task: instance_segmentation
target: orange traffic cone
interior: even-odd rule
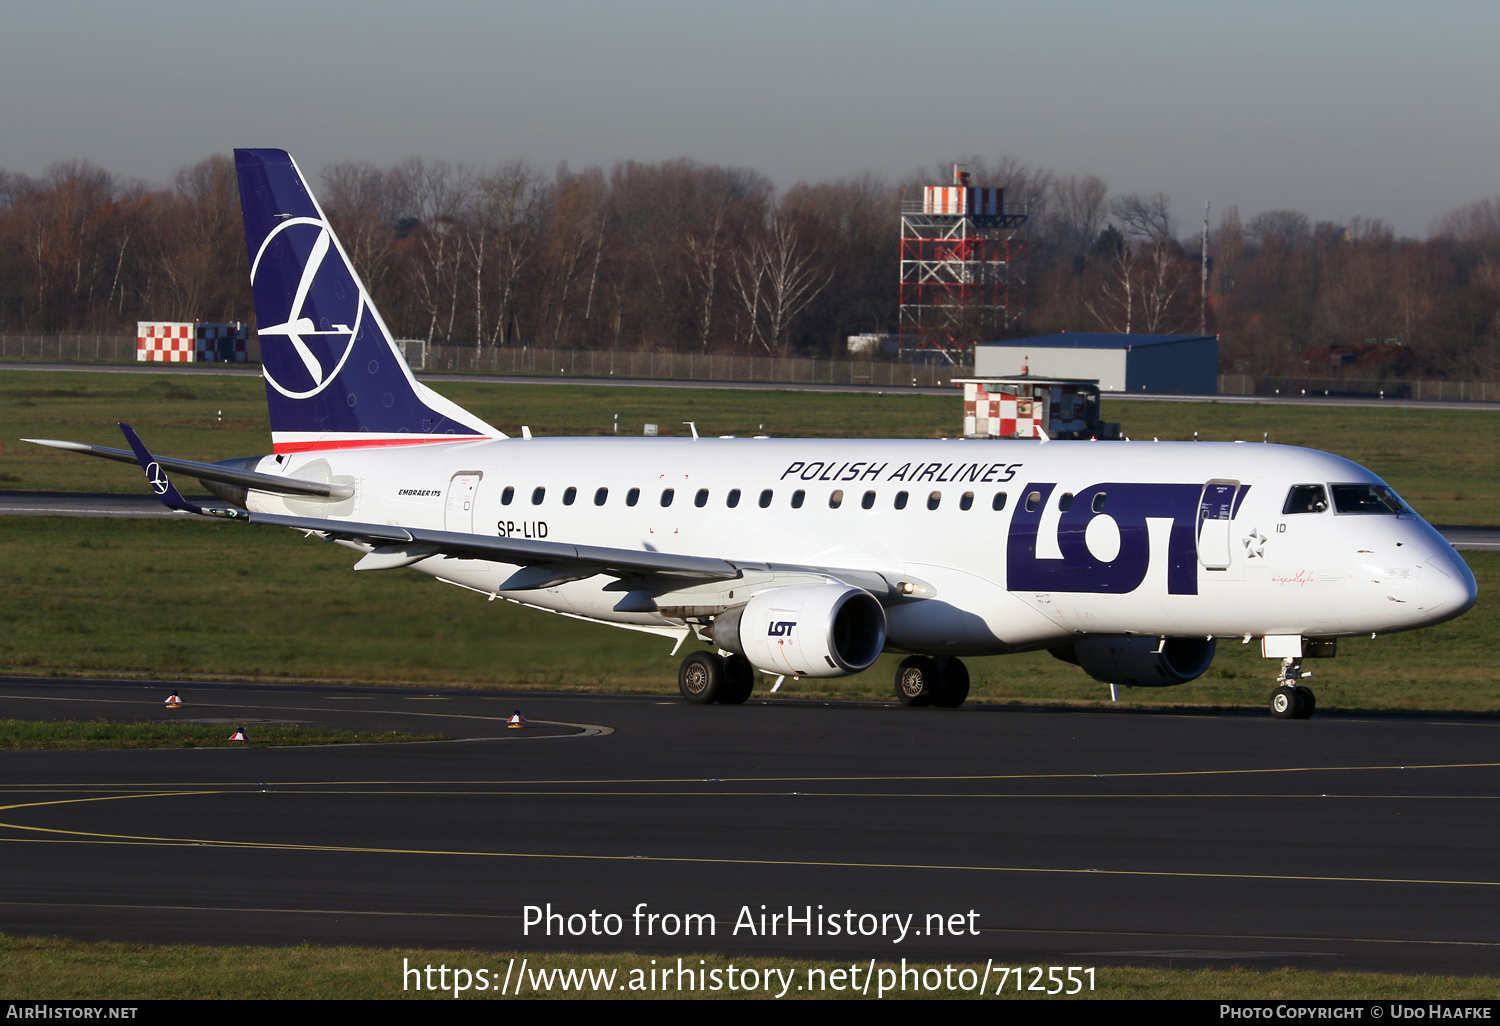
[[[174,690],[168,698],[165,703],[166,708],[170,709],[174,709],[182,707],[183,703],[178,693]]]
[[[243,728],[236,728],[235,732],[227,739],[232,742],[243,743],[248,743],[249,739]]]
[[[508,721],[508,728],[522,728],[526,726],[527,722],[519,710],[516,710]]]

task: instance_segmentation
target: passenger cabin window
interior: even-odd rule
[[[667,488],[662,491],[661,495],[660,504],[663,508],[668,507],[672,504],[675,492],[673,488]]]
[[[563,504],[570,507],[574,502],[577,495],[577,491],[576,487],[570,486],[565,491],[563,495]]]
[[[596,490],[594,497],[594,504],[597,506],[604,506],[608,497],[608,487],[601,487]]]
[[[1000,511],[1004,509],[1008,499],[1007,492],[996,492],[992,501],[992,510],[996,511]]]
[[[514,499],[515,489],[511,486],[507,486],[503,489],[501,497],[502,505],[510,505]]]
[[[538,486],[532,491],[531,501],[533,505],[541,505],[545,496],[545,487]]]
[[[1292,485],[1282,511],[1284,515],[1312,513],[1321,513],[1327,510],[1328,505],[1323,484]]]
[[[935,491],[930,493],[926,503],[929,510],[934,510],[938,509],[941,501],[941,492]]]
[[[861,503],[863,509],[867,510],[872,509],[876,499],[876,493],[872,490],[864,493]]]
[[[906,507],[908,499],[908,493],[905,491],[900,491],[895,496],[893,505],[895,509],[900,510]]]
[[[1095,494],[1091,504],[1091,508],[1094,513],[1102,513],[1105,509],[1107,497],[1107,493],[1101,492]]]
[[[1065,493],[1059,498],[1058,507],[1060,511],[1065,512],[1069,510],[1073,502],[1074,497],[1074,493]]]
[[[1330,484],[1330,488],[1336,513],[1345,514],[1414,515],[1414,511],[1388,486],[1364,484]]]
[[[696,494],[694,500],[695,506],[701,508],[707,505],[709,494],[708,489],[699,489]]]
[[[835,490],[830,494],[829,501],[829,507],[832,509],[837,509],[841,507],[844,495],[843,490]]]
[[[1041,503],[1041,495],[1039,491],[1033,491],[1027,494],[1025,501],[1025,510],[1029,513],[1036,512]]]
[[[966,492],[961,496],[960,503],[960,508],[966,511],[972,508],[974,501],[974,492]]]
[[[628,506],[632,507],[636,505],[640,496],[640,489],[637,487],[632,487],[627,493],[626,501]]]
[[[737,508],[741,495],[741,490],[737,488],[730,490],[726,498],[726,504],[728,508]]]
[[[793,492],[791,499],[791,504],[792,508],[801,508],[805,498],[805,490],[799,489]]]
[[[760,494],[758,502],[761,508],[768,508],[772,502],[773,492],[771,489],[765,489]]]

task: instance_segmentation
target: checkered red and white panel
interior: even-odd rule
[[[211,362],[218,361],[247,362],[248,344],[244,325],[235,323],[160,322],[138,322],[137,356],[138,362]]]
[[[1036,420],[1041,414],[1041,404],[1028,400],[1023,400],[1012,394],[1000,392],[991,393],[978,383],[965,383],[964,432],[968,437],[1036,438]]]
[[[138,362],[195,362],[196,356],[195,325],[191,322],[138,322],[137,357]]]

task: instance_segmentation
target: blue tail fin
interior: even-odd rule
[[[416,381],[392,341],[391,336],[297,166],[285,151],[240,148],[235,154],[252,285],[275,451],[286,452],[506,437],[501,432]]]

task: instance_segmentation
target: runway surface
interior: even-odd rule
[[[8,933],[215,943],[351,942],[366,945],[799,954],[827,958],[989,959],[1007,965],[1232,964],[1454,973],[1500,972],[1500,721],[1477,719],[1321,715],[1310,721],[1278,721],[1264,715],[1041,711],[998,708],[943,710],[787,701],[707,708],[659,698],[235,684],[182,684],[183,711],[162,708],[170,683],[0,679],[0,717],[194,718],[247,724],[289,721],[446,732],[460,742],[355,747],[0,753],[0,913]],[[861,915],[914,915],[904,941],[888,936],[758,936],[732,930],[744,907],[758,920],[762,906],[857,924]],[[550,904],[555,912],[621,915],[620,937],[523,935],[523,906]],[[714,936],[636,936],[631,915],[642,902],[649,913],[714,916]],[[502,722],[517,706],[544,728],[509,731]],[[962,926],[958,936],[928,932],[929,914]]]
[[[897,394],[912,394],[957,397],[955,386],[910,386],[672,379],[422,372],[414,375],[423,382],[469,382],[507,384],[727,390]],[[1492,411],[1500,410],[1500,402],[1407,399],[1346,396],[1288,395],[1183,395],[1108,393],[1103,397],[1110,400],[1322,406],[1339,406]],[[260,377],[260,370],[216,365],[165,368],[157,366],[0,363],[0,370],[82,372]]]

